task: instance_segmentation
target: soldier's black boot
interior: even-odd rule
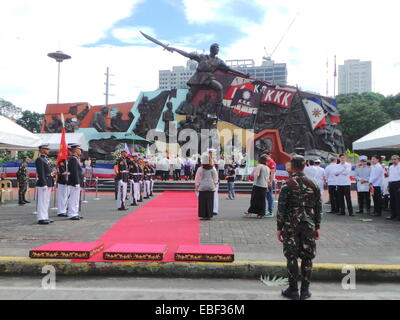
[[[295,282],[289,283],[289,287],[285,290],[282,290],[282,296],[294,300],[298,300],[300,299],[298,287],[297,281]]]
[[[24,194],[22,200],[23,198],[23,202],[28,203],[30,203],[30,201],[27,201],[25,197],[25,196]]]
[[[309,283],[305,283],[303,281],[301,286],[300,293],[300,300],[305,300],[311,297],[312,295],[310,291],[309,290]]]
[[[19,192],[18,197],[19,199],[18,204],[21,205],[25,205],[25,202],[23,200],[23,194],[22,196],[21,192]]]

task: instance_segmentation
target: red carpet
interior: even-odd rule
[[[100,243],[104,243],[105,250],[118,243],[127,244],[153,244],[158,245],[163,244],[167,245],[168,250],[162,261],[167,262],[174,261],[174,254],[178,246],[183,244],[188,245],[198,245],[200,242],[200,225],[197,211],[198,201],[194,192],[182,192],[166,191],[161,195],[147,203],[137,210],[123,218],[97,240]],[[108,261],[103,259],[103,252],[96,254],[89,259],[85,260],[72,260],[76,262],[89,261]],[[111,214],[120,214],[118,211]]]

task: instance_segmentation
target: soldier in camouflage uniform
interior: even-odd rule
[[[23,205],[30,202],[26,200],[25,195],[29,185],[29,174],[27,166],[30,160],[29,158],[25,156],[18,170],[16,175],[19,188],[18,194],[19,200],[18,204]]]
[[[322,205],[320,191],[317,185],[304,175],[305,158],[294,154],[288,168],[290,176],[286,183],[281,190],[278,202],[277,227],[277,237],[279,241],[283,243],[283,250],[284,254],[287,259],[287,265],[289,281],[289,286],[286,290],[282,291],[282,295],[288,298],[297,300],[311,297],[309,287],[312,269],[312,261],[316,254],[316,244],[315,240],[319,240]],[[301,258],[301,271],[302,281],[300,295],[298,289],[298,277],[299,273],[298,258]]]

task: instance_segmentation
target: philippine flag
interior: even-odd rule
[[[124,148],[124,149],[127,153],[129,158],[133,158],[133,154],[131,150],[129,148],[126,142]]]
[[[302,100],[308,116],[309,118],[312,129],[314,130],[322,126],[327,125],[327,123],[324,110],[321,105],[322,103],[321,99],[314,97],[310,97]]]

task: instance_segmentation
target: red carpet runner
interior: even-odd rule
[[[182,192],[166,191],[161,195],[147,203],[137,210],[123,218],[97,240],[99,242],[104,243],[105,250],[117,243],[158,244],[167,244],[168,250],[162,261],[167,262],[174,261],[174,253],[179,245],[183,244],[188,245],[196,245],[200,244],[200,226],[197,209],[198,201],[194,192]],[[76,262],[89,261],[103,261],[103,251],[86,260],[72,260]],[[113,212],[109,214],[120,214],[120,212]]]

